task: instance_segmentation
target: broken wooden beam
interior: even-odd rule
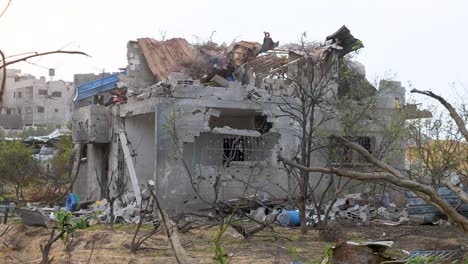
[[[132,186],[136,199],[137,204],[141,204],[141,193],[136,174],[132,157],[128,146],[128,142],[124,131],[121,131],[119,134],[120,139],[122,148],[124,155],[124,157],[129,174]]]

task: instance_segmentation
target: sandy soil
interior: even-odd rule
[[[145,249],[139,250],[135,255],[130,252],[129,246],[135,225],[115,225],[113,230],[103,225],[97,225],[84,230],[78,230],[65,246],[64,241],[57,241],[52,248],[51,255],[54,263],[176,263],[169,245],[162,233],[158,233],[149,239],[144,245]],[[224,248],[229,257],[231,263],[288,263],[292,262],[313,263],[319,263],[327,247],[335,243],[321,241],[323,238],[317,230],[312,230],[306,235],[301,235],[298,229],[275,227],[275,232],[269,231],[261,232],[245,241],[234,229],[228,229],[223,237]],[[364,226],[360,227],[339,227],[338,232],[340,237],[347,240],[362,241],[369,239],[383,240],[388,239],[395,241],[394,246],[390,250],[392,254],[400,255],[400,250],[426,250],[459,249],[468,244],[468,236],[454,227],[430,226],[401,226],[397,227],[377,226]],[[44,228],[34,228],[17,224],[7,233],[0,237],[0,263],[39,263],[41,259],[39,246],[47,241],[50,235],[50,231]],[[206,230],[199,229],[190,231],[181,235],[182,242],[188,254],[199,263],[214,263],[213,256],[213,245],[212,240],[218,230],[215,226]],[[0,235],[6,227],[0,226]],[[145,227],[144,233],[152,227]]]

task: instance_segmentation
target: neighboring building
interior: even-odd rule
[[[21,120],[21,126],[16,127],[20,129],[28,127],[42,127],[65,128],[70,120],[71,107],[71,103],[73,92],[73,88],[71,83],[60,80],[56,81],[46,81],[45,76],[38,79],[31,75],[23,74],[18,70],[8,70],[7,72],[7,79],[1,112],[1,116],[15,116],[15,120]],[[8,118],[0,117],[0,124],[4,123]]]
[[[155,182],[156,189],[165,207],[177,210],[200,208],[204,206],[202,200],[225,200],[252,195],[274,198],[294,197],[298,191],[296,179],[289,175],[277,158],[279,153],[286,157],[294,157],[299,145],[294,128],[297,124],[280,109],[288,102],[294,102],[293,96],[288,94],[290,86],[285,80],[270,78],[267,74],[287,66],[294,70],[293,64],[301,60],[302,55],[297,51],[286,51],[287,60],[280,56],[256,56],[261,53],[272,49],[278,45],[266,36],[263,44],[241,41],[226,50],[216,45],[193,47],[184,38],[159,41],[146,38],[128,42],[128,64],[126,74],[118,77],[127,88],[115,88],[119,94],[126,89],[125,101],[106,107],[102,105],[90,105],[75,109],[72,118],[74,143],[86,144],[87,162],[83,162],[73,190],[84,199],[101,199],[103,193],[98,184],[111,179],[118,185],[123,183],[138,196],[150,179]],[[370,92],[379,95],[372,116],[367,121],[370,127],[357,139],[360,144],[371,151],[383,141],[382,129],[394,119],[404,118],[401,111],[405,102],[405,90],[399,82],[382,82],[379,90],[372,87]],[[327,44],[316,49],[317,56],[332,60],[333,56],[343,56],[356,46],[357,41],[344,26]],[[354,95],[353,85],[340,85],[332,80],[329,84],[335,94]],[[402,143],[392,164],[398,167],[404,167],[404,147]],[[341,131],[338,120],[332,119],[323,126],[329,131]],[[313,158],[313,165],[325,165],[328,156],[318,152]],[[203,66],[207,64],[212,64],[215,72],[204,72]],[[357,163],[351,152],[347,152],[349,163]],[[316,182],[321,176],[311,172],[310,180]],[[365,80],[363,67],[358,65],[361,80]],[[272,95],[272,91],[284,91],[284,97]],[[222,68],[223,60],[228,60],[227,66]],[[214,193],[214,187],[219,186],[219,193]],[[242,66],[248,63],[250,68]]]

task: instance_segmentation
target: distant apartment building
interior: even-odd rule
[[[62,80],[54,81],[47,81],[45,77],[37,78],[28,74],[23,74],[18,70],[9,69],[7,72],[6,86],[3,98],[3,103],[0,114],[0,126],[4,129],[21,129],[29,127],[43,127],[64,128],[70,120],[70,111],[73,94],[73,84]]]

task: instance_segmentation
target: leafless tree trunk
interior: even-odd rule
[[[40,244],[40,248],[42,255],[42,259],[40,263],[41,264],[49,264],[51,261],[51,259],[49,259],[49,254],[53,244],[61,237],[66,233],[66,230],[62,230],[58,235],[54,236],[55,232],[55,230],[52,230],[51,235],[48,241],[45,245]]]

